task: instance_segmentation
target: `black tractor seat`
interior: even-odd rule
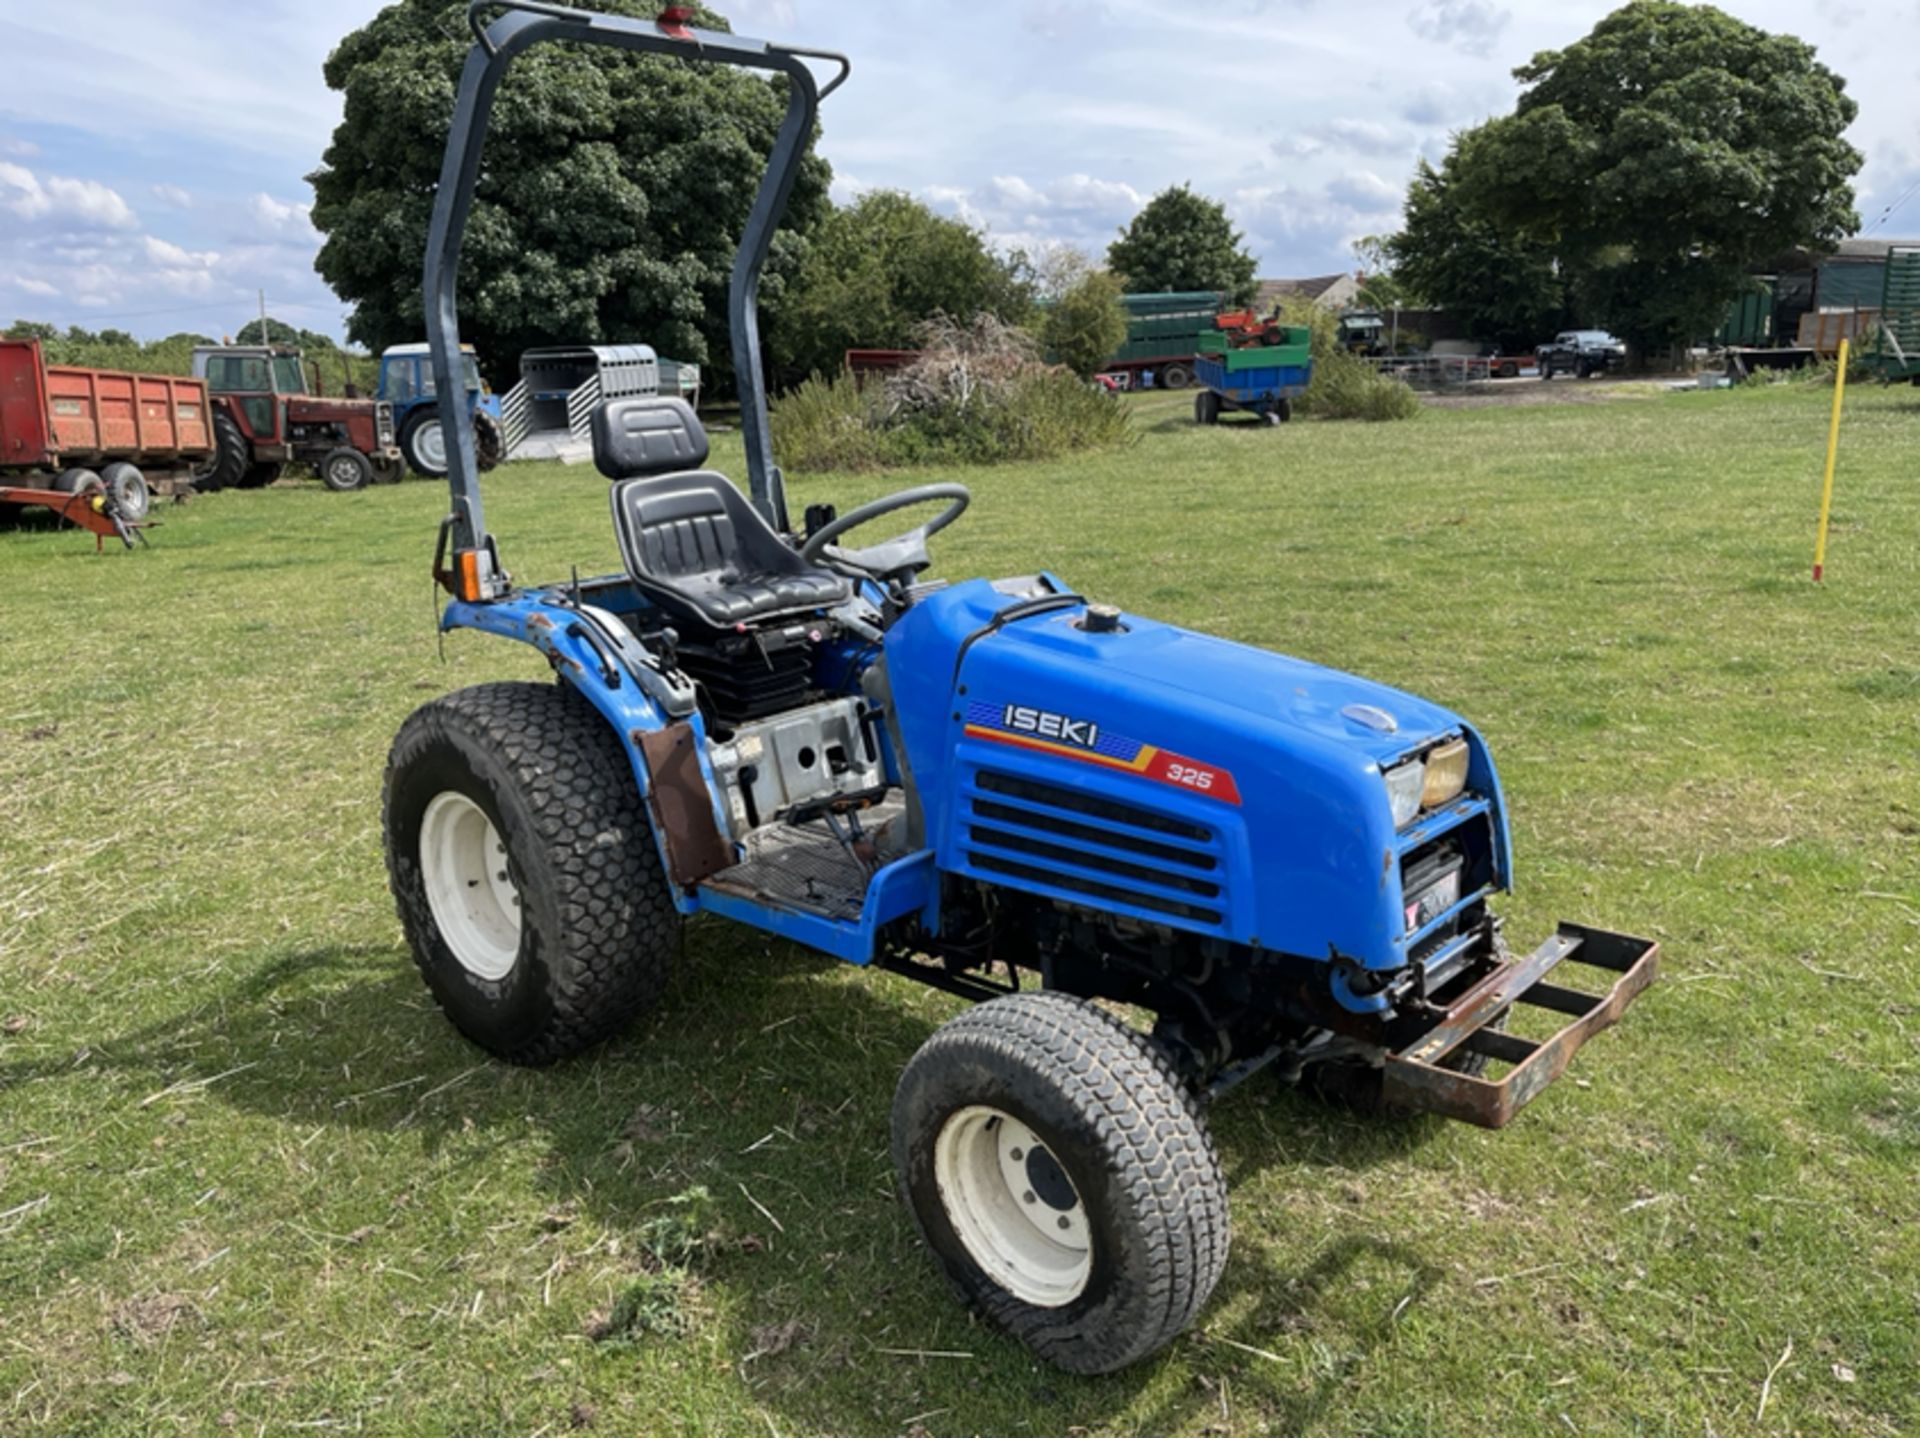
[[[839,604],[851,597],[850,583],[840,575],[804,562],[727,478],[699,467],[708,457],[707,437],[692,409],[677,397],[631,397],[605,402],[593,416],[592,433],[596,467],[614,483],[609,496],[622,557],[634,583],[672,615],[716,628],[735,629]]]

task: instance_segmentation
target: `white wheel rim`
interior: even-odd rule
[[[420,828],[419,856],[430,908],[439,932],[457,961],[474,976],[491,982],[503,979],[513,968],[518,955],[521,924],[519,894],[509,875],[506,847],[486,813],[465,794],[445,790],[428,804]]]
[[[1086,1208],[1070,1178],[1039,1137],[1021,1121],[997,1109],[978,1105],[961,1109],[947,1119],[934,1142],[934,1176],[946,1217],[969,1255],[982,1270],[1021,1301],[1054,1309],[1074,1301],[1086,1287],[1092,1268],[1091,1237]]]
[[[447,465],[447,450],[443,426],[438,419],[430,419],[422,422],[416,433],[414,443],[419,458],[427,465],[437,470],[444,470]]]

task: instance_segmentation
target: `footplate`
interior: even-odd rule
[[[1438,1023],[1405,1049],[1385,1058],[1383,1098],[1403,1108],[1429,1111],[1489,1128],[1500,1128],[1565,1070],[1572,1054],[1594,1034],[1614,1023],[1632,1000],[1654,980],[1658,966],[1658,944],[1652,941],[1562,922],[1554,935],[1526,958],[1500,966],[1453,1002]],[[1534,1041],[1488,1027],[1517,1003],[1570,1015],[1570,1021],[1549,1039]],[[1584,965],[1619,975],[1605,993],[1589,993],[1544,981],[1562,962]],[[1448,1058],[1464,1051],[1513,1065],[1496,1079],[1472,1076],[1444,1066]]]

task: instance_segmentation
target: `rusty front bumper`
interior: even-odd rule
[[[1501,966],[1453,1001],[1438,1023],[1405,1049],[1387,1056],[1384,1067],[1384,1097],[1396,1106],[1433,1112],[1489,1128],[1500,1128],[1565,1069],[1573,1053],[1593,1035],[1614,1023],[1631,1001],[1655,979],[1658,966],[1658,945],[1652,941],[1562,922],[1555,934],[1528,957]],[[1489,1027],[1516,1004],[1548,1009],[1571,1017],[1564,1027],[1541,1042]],[[1595,995],[1544,981],[1561,962],[1580,964],[1619,975],[1606,992]],[[1476,1077],[1445,1066],[1449,1056],[1474,1053],[1513,1066],[1497,1078]]]

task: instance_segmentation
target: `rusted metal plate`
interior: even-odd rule
[[[668,855],[670,876],[677,885],[690,886],[734,863],[732,848],[715,821],[711,793],[699,766],[692,727],[683,722],[637,736],[649,775],[649,802]]]
[[[1401,1053],[1387,1056],[1383,1096],[1394,1105],[1433,1112],[1489,1128],[1503,1127],[1535,1096],[1564,1072],[1573,1054],[1592,1036],[1612,1024],[1657,975],[1659,946],[1649,940],[1563,923],[1557,933],[1527,958],[1494,971],[1460,998],[1440,1023]],[[1569,1023],[1539,1043],[1486,1027],[1516,1003],[1574,1015]],[[1590,995],[1541,980],[1562,962],[1586,965],[1620,974],[1606,993]],[[1449,1055],[1462,1049],[1514,1065],[1498,1079],[1480,1078],[1441,1066]]]
[[[97,489],[74,493],[30,487],[0,486],[0,504],[29,506],[42,505],[72,524],[92,531],[96,536],[96,548],[103,537],[118,537],[131,548],[131,534],[147,525],[118,519],[104,507],[96,507],[94,501],[100,496]]]

